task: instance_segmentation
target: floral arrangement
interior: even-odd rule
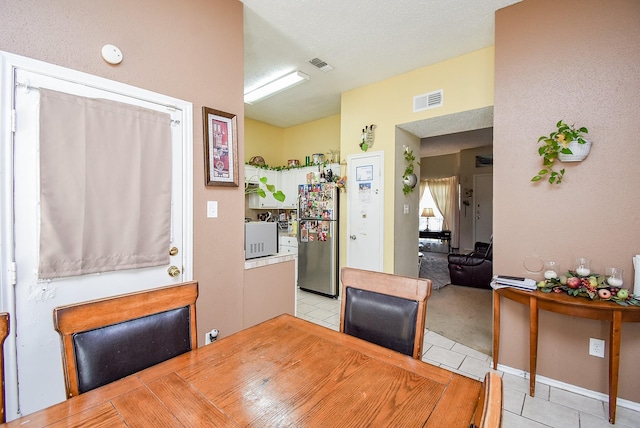
[[[538,289],[543,292],[566,293],[572,296],[579,296],[588,298],[594,300],[611,301],[623,306],[640,306],[640,296],[636,296],[630,293],[627,289],[619,287],[613,286],[607,283],[607,276],[598,274],[591,274],[587,276],[582,276],[573,271],[568,271],[565,275],[540,281],[537,284]]]

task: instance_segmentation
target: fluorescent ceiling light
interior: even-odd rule
[[[299,71],[295,71],[279,78],[263,86],[244,94],[244,102],[250,104],[259,101],[307,80],[309,80],[309,76]]]

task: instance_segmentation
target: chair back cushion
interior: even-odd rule
[[[345,304],[344,323],[344,333],[351,335],[410,356],[413,354],[418,312],[418,302],[398,297],[346,286]]]
[[[114,381],[191,350],[190,325],[190,307],[183,307],[95,329],[73,334],[73,345],[76,357],[79,394]]]

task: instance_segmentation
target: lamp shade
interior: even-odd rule
[[[435,215],[433,209],[434,208],[423,208],[423,210],[421,214],[421,217],[435,217]]]

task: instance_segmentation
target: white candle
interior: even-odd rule
[[[545,279],[552,279],[557,277],[557,272],[553,270],[550,269],[550,270],[545,271],[544,274]]]
[[[616,278],[612,276],[607,279],[607,283],[611,286],[618,287],[622,285],[623,284],[623,280],[620,278]]]
[[[576,269],[576,273],[581,276],[587,276],[590,274],[590,270],[584,267],[584,266],[580,266]]]

